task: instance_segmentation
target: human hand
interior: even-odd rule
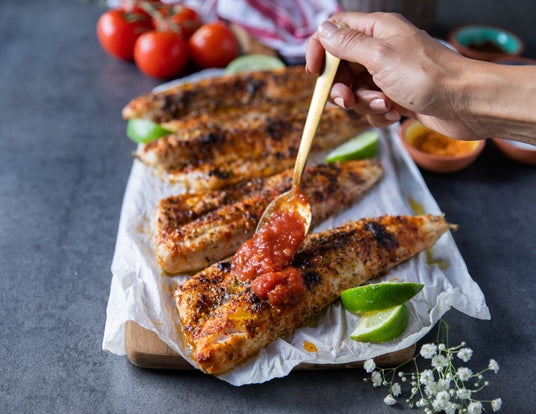
[[[337,105],[366,115],[370,123],[375,126],[385,126],[397,121],[403,116],[416,118],[429,127],[449,136],[461,139],[476,139],[481,138],[472,125],[461,118],[461,107],[465,104],[459,77],[460,69],[471,64],[470,60],[462,57],[414,26],[399,15],[384,13],[339,13],[324,22],[308,42],[306,54],[306,68],[309,73],[318,74],[322,71],[324,49],[341,59],[341,64],[330,94],[330,100]]]

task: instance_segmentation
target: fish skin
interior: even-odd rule
[[[235,253],[242,243],[251,237],[264,210],[273,199],[291,188],[292,182],[292,169],[283,173],[252,185],[249,192],[245,185],[242,192],[235,187],[227,192],[208,193],[207,204],[201,207],[188,218],[183,209],[200,198],[199,194],[191,196],[194,201],[189,201],[190,195],[183,195],[162,200],[156,209],[156,227],[155,246],[158,262],[164,271],[173,274],[198,270]],[[341,163],[328,163],[307,167],[304,174],[302,190],[312,207],[313,227],[355,202],[377,183],[383,174],[383,168],[378,160],[371,159]]]
[[[290,333],[337,299],[343,290],[360,285],[433,246],[439,237],[451,227],[442,216],[385,216],[348,223],[336,228],[307,236],[295,258],[294,264],[303,274],[307,288],[305,294],[296,305],[288,307],[277,307],[257,297],[247,283],[241,283],[233,273],[230,258],[212,265],[186,281],[174,291],[174,297],[184,333],[193,351],[193,357],[201,370],[207,373],[217,375],[227,372],[257,354],[259,350],[282,335]]]
[[[310,101],[316,80],[315,76],[307,74],[303,66],[294,66],[268,71],[243,73],[213,78],[207,78],[194,82],[176,86],[162,92],[145,94],[130,101],[122,110],[122,114],[125,119],[140,118],[150,120],[157,123],[162,123],[185,117],[197,117],[204,114],[216,114],[232,110],[237,107],[249,109],[256,108],[262,110],[266,109],[269,105],[285,102]]]

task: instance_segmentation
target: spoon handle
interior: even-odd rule
[[[325,67],[324,71],[317,79],[311,103],[306,120],[297,157],[293,177],[293,184],[294,188],[299,188],[301,181],[303,171],[307,162],[307,158],[322,114],[324,110],[335,75],[339,65],[340,59],[332,55],[326,51]]]

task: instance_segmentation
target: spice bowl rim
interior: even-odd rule
[[[477,159],[483,150],[486,144],[487,139],[478,140],[473,150],[466,153],[454,156],[443,156],[429,153],[418,149],[411,144],[407,139],[406,135],[408,128],[415,124],[419,124],[426,129],[431,130],[416,119],[408,118],[401,123],[398,135],[403,145],[418,166],[429,171],[444,173],[458,171],[468,166]]]
[[[532,149],[527,149],[523,148],[511,143],[506,139],[496,138],[492,138],[493,143],[496,145],[503,154],[514,161],[524,164],[531,165],[536,165],[536,146]]]
[[[497,25],[481,23],[469,23],[455,27],[449,32],[447,37],[450,44],[452,44],[459,53],[465,56],[476,59],[490,61],[503,57],[517,57],[522,55],[525,49],[525,43],[521,37],[512,31],[503,27]],[[504,52],[489,52],[473,49],[459,41],[458,36],[462,32],[470,29],[479,30],[483,31],[483,30],[499,32],[512,39],[518,44],[517,50],[510,52],[505,50]]]

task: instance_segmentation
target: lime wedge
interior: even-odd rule
[[[161,125],[148,120],[142,119],[130,119],[127,125],[127,136],[137,143],[144,143],[152,141],[161,137],[172,133],[174,132],[162,127]]]
[[[374,312],[365,314],[357,327],[350,336],[351,339],[362,342],[388,342],[400,336],[407,327],[409,319],[409,307],[405,302],[404,304],[382,311]]]
[[[423,289],[424,285],[416,283],[406,283],[386,282],[361,286],[345,290],[341,294],[341,301],[344,308],[350,311],[359,313],[379,311],[401,305],[411,299]]]
[[[225,75],[235,74],[243,72],[254,71],[262,71],[282,68],[286,66],[281,60],[276,57],[267,55],[258,54],[242,55],[229,63],[225,70]]]
[[[327,162],[345,161],[365,159],[374,157],[377,152],[377,145],[379,140],[379,136],[378,132],[372,131],[366,131],[336,148],[328,154],[325,160]]]

